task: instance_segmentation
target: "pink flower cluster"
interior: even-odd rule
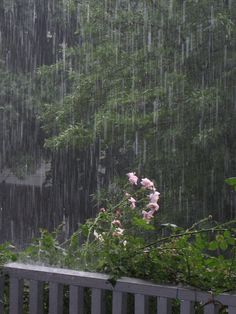
[[[141,183],[142,187],[146,189],[153,190],[155,191],[154,183],[150,180],[147,178],[143,178],[142,180],[141,178]],[[128,178],[129,182],[133,185],[137,185],[138,183],[138,177],[137,177],[135,172],[129,172],[131,173],[127,173]]]
[[[135,172],[129,172],[131,173],[127,173],[128,178],[130,183],[134,185],[137,185],[138,179],[138,177],[137,177]]]
[[[145,178],[141,180],[141,184],[145,189],[154,190],[155,190],[153,182],[147,178]]]
[[[121,224],[120,220],[116,219],[112,221],[112,224],[115,228],[114,232],[112,234],[113,236],[118,237],[122,236],[124,231],[124,228],[123,230]]]
[[[148,223],[149,223],[159,209],[159,205],[157,203],[159,199],[160,195],[160,194],[156,189],[153,182],[147,178],[143,178],[140,183],[143,188],[147,190],[151,190],[152,192],[149,196],[149,202],[147,206],[148,210],[149,211],[144,210],[142,211],[143,219]],[[131,173],[127,173],[128,179],[129,177],[129,182],[133,185],[137,185],[139,179],[138,178],[135,172],[129,172]],[[136,200],[132,197],[128,199],[131,204],[131,207],[134,208],[136,207]],[[131,196],[128,194],[126,194],[127,197]]]
[[[159,209],[159,205],[157,203],[159,199],[160,193],[158,191],[154,190],[153,193],[150,194],[149,197],[150,202],[148,203],[147,208],[150,210],[148,211],[142,211],[143,216],[143,220],[144,218],[148,224],[150,221],[154,216],[158,210]]]
[[[135,185],[141,185],[142,188],[150,192],[148,196],[149,201],[146,206],[146,210],[142,210],[142,215],[144,220],[148,223],[150,222],[157,212],[159,208],[158,202],[160,194],[156,189],[153,182],[147,178],[140,179],[137,177],[135,172],[131,172],[127,174],[130,184]],[[122,211],[119,207],[114,210],[114,219],[111,223],[112,236],[120,238],[124,235],[125,230],[122,225],[121,220],[122,215]],[[137,201],[129,194],[125,192],[125,196],[126,196],[131,208],[135,210]],[[99,242],[104,242],[103,234],[99,234],[95,229],[94,234],[95,239],[101,241]],[[106,208],[100,208],[100,213],[104,213],[107,212]],[[124,240],[124,246],[127,244]]]
[[[136,206],[136,200],[132,197],[131,197],[128,199],[131,204],[132,205],[130,205],[132,209],[133,207],[133,210]]]

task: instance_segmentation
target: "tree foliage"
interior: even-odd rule
[[[79,166],[84,175],[83,185],[90,186],[89,192],[98,191],[98,201],[101,202],[102,188],[110,184],[111,180],[133,169],[140,173],[144,172],[158,182],[163,195],[165,211],[183,222],[187,223],[210,212],[222,219],[234,216],[235,205],[224,183],[224,178],[234,175],[235,167],[235,56],[235,19],[236,5],[233,1],[217,0],[181,0],[144,0],[140,1],[106,0],[99,1],[91,0],[82,1],[76,0],[54,2],[20,1],[3,2],[0,8],[3,49],[1,55],[7,71],[22,74],[31,93],[23,92],[32,106],[32,111],[37,115],[45,133],[45,146],[53,150],[53,160],[59,160],[70,154],[72,163],[65,166],[63,160],[52,163],[57,180],[61,181],[66,174]],[[15,112],[20,111],[24,100],[19,99],[20,107],[12,100]],[[92,185],[90,172],[89,166],[96,175]],[[14,41],[18,30],[23,36]],[[21,85],[24,80],[20,79],[17,84]],[[71,185],[67,179],[65,185]],[[9,23],[10,15],[13,23]],[[36,103],[37,110],[33,109]]]
[[[235,4],[220,0],[182,1],[90,1],[72,2],[71,15],[77,7],[77,43],[66,47],[65,56],[56,64],[48,68],[45,73],[46,77],[56,69],[63,68],[63,89],[66,90],[63,101],[53,101],[46,105],[41,114],[44,127],[49,137],[45,142],[48,147],[57,149],[69,146],[86,149],[98,142],[100,151],[97,163],[107,168],[105,176],[108,181],[114,176],[119,176],[132,167],[139,172],[144,171],[158,182],[164,195],[166,210],[182,217],[182,213],[187,213],[187,220],[192,221],[191,215],[199,217],[210,211],[214,212],[221,218],[230,216],[230,205],[223,181],[235,167],[235,107],[234,103],[235,49]],[[224,215],[219,213],[225,208]]]

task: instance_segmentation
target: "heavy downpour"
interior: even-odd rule
[[[140,1],[124,0],[83,1],[73,0],[2,0],[0,4],[0,94],[0,230],[1,240],[24,244],[37,234],[40,228],[53,229],[63,222],[66,234],[70,234],[85,219],[94,215],[102,205],[107,190],[115,193],[116,183],[131,171],[154,180],[161,194],[161,210],[159,214],[164,220],[183,225],[188,225],[210,214],[218,221],[235,218],[236,202],[235,195],[225,182],[226,178],[235,176],[236,170],[236,88],[235,84],[236,58],[235,24],[236,6],[234,1],[219,0],[215,1],[153,0]]]
[[[180,314],[232,314],[236,313],[236,261],[236,1],[232,0],[0,0],[0,313],[19,314],[78,314]]]

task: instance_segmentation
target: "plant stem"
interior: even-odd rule
[[[190,228],[186,230],[187,232],[194,229],[201,224],[208,221],[212,220],[212,216],[209,216],[205,218],[200,220],[200,221],[197,222],[193,224]]]
[[[218,228],[220,227],[214,227],[216,228],[201,229],[203,230],[188,231],[183,233],[177,234],[162,238],[150,243],[143,247],[141,248],[144,249],[146,248],[162,242],[164,242],[168,240],[185,236],[195,235],[195,234],[207,232],[226,231],[229,229]]]

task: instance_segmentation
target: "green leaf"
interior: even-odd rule
[[[221,243],[220,241],[219,247],[220,245],[220,249],[225,250],[228,248],[228,245],[226,241],[222,241]]]
[[[144,219],[135,217],[133,217],[133,221],[132,222],[133,226],[134,226],[141,229],[149,231],[148,230],[152,231],[150,230],[154,230],[154,226],[150,224],[147,224],[147,223]]]
[[[235,239],[232,237],[227,239],[227,243],[230,245],[235,245]]]
[[[220,234],[216,235],[216,241],[219,242],[223,242],[224,240],[224,236]]]
[[[224,236],[224,237],[228,239],[231,238],[231,234],[227,229],[226,232],[225,230],[223,234]]]
[[[213,241],[209,243],[209,248],[208,246],[209,250],[213,250],[211,251],[218,249],[218,243],[215,241]]]
[[[229,185],[233,187],[236,192],[236,177],[232,177],[230,178],[225,179],[225,182]]]
[[[197,234],[195,238],[195,245],[198,249],[203,250],[206,246],[207,242],[203,239],[201,235]]]

